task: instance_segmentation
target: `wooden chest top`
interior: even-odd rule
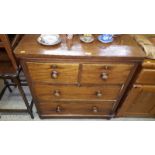
[[[104,44],[97,40],[97,35],[93,35],[95,36],[95,41],[91,43],[87,44],[86,43],[82,43],[79,38],[79,35],[74,35],[73,40],[73,44],[70,50],[68,50],[66,43],[65,35],[61,35],[62,41],[62,43],[58,45],[52,46],[45,46],[41,45],[37,42],[37,38],[40,36],[36,34],[26,34],[28,35],[24,35],[24,36],[15,50],[15,53],[18,58],[29,57],[29,58],[44,57],[49,57],[47,58],[54,57],[80,57],[78,58],[84,57],[95,58],[93,57],[99,58],[97,57],[112,58],[124,58],[130,59],[128,58],[143,59],[145,56],[145,54],[141,48],[133,38],[129,35],[121,35],[114,39],[113,43],[108,44]]]

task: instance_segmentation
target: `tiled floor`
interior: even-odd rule
[[[18,92],[18,90],[17,88],[13,88],[13,93],[9,93],[8,89],[0,102],[0,108],[8,108],[6,107],[13,108],[17,108],[15,107],[21,108],[25,108],[24,102],[23,101],[21,97]],[[26,114],[2,114],[1,112],[0,117],[1,115],[0,121],[30,121],[32,120],[29,115],[25,113]],[[115,118],[110,120],[114,121],[155,121],[155,119],[153,118]],[[31,96],[28,87],[24,87],[24,89],[27,95],[29,101],[31,101]],[[34,120],[38,121],[39,120],[40,120],[36,111],[35,107],[35,105],[33,110],[34,112]],[[43,119],[46,120],[51,120],[49,121],[56,120],[63,120],[61,119]],[[3,85],[2,81],[0,81],[0,91]],[[94,120],[102,121],[106,119],[93,119]],[[66,119],[69,120],[73,120],[73,119]],[[89,120],[87,119],[81,119],[84,120]],[[79,119],[75,119],[74,120],[78,120]],[[93,120],[92,119],[88,119],[91,120]]]

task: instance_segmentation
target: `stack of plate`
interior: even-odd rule
[[[43,34],[39,36],[37,40],[40,44],[49,46],[59,44],[61,41],[61,39],[59,35],[57,34]]]

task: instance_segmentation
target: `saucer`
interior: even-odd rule
[[[55,34],[43,34],[39,36],[37,40],[40,44],[48,46],[59,44],[61,41],[61,37],[60,39],[59,35]]]
[[[92,36],[88,37],[84,36],[80,36],[80,40],[83,42],[88,43],[90,43],[94,41],[94,37]]]
[[[113,42],[113,38],[112,38],[108,40],[104,40],[102,39],[102,35],[99,35],[98,38],[99,41],[103,43],[109,43]]]

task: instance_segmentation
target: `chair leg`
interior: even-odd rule
[[[6,79],[2,79],[4,80],[4,87],[1,92],[0,95],[0,100],[1,100],[7,88],[8,88],[8,89],[10,92],[11,94],[12,90],[9,85],[8,81]]]
[[[15,78],[14,80],[18,87],[20,93],[22,97],[27,108],[28,112],[33,120],[34,117],[33,114],[31,107],[30,107],[27,99],[25,95],[24,91],[18,78]]]
[[[7,89],[7,86],[5,85],[0,94],[0,100],[1,100],[4,94],[6,89]]]
[[[16,83],[15,85],[13,80],[12,78],[11,81],[14,85],[13,85],[15,89],[17,87]]]
[[[33,106],[33,100],[32,98],[30,105],[30,108],[32,112]]]
[[[8,89],[10,92],[11,94],[12,92],[12,90],[10,86],[9,85],[8,81],[5,79],[4,80],[4,84]]]

